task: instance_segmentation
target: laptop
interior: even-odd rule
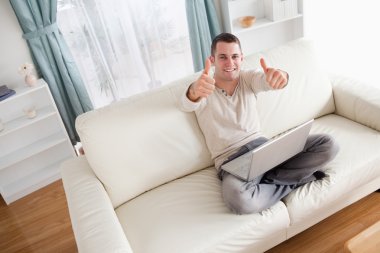
[[[228,162],[221,166],[222,169],[246,181],[249,181],[261,175],[280,164],[291,158],[302,151],[306,143],[313,121],[313,119],[284,132],[274,137],[258,147]]]

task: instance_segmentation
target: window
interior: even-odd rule
[[[127,0],[58,0],[58,23],[81,74],[87,90],[95,108],[101,107],[115,101],[149,89],[155,88],[187,75],[193,72],[192,58],[186,17],[185,0],[176,1],[168,0],[141,0],[137,1]]]

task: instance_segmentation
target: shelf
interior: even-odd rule
[[[34,173],[30,175],[26,175],[25,177],[20,180],[11,183],[7,185],[3,185],[1,188],[2,192],[2,196],[7,204],[8,204],[28,194],[49,184],[59,179],[60,177],[60,164],[72,156],[67,156],[67,157],[51,165],[41,169]]]
[[[38,141],[32,144],[25,147],[5,156],[0,157],[0,171],[5,168],[13,164],[17,163],[26,159],[30,157],[46,150],[66,141],[67,139],[61,133],[57,133],[57,134],[52,135]]]
[[[256,20],[256,21],[251,27],[245,28],[240,27],[238,24],[234,24],[233,29],[233,33],[235,34],[253,31],[259,29],[274,25],[293,20],[298,19],[303,17],[302,13],[297,15],[289,18],[275,21],[268,20],[270,19],[263,18]]]
[[[3,126],[4,128],[0,133],[0,137],[13,132],[44,119],[54,115],[56,115],[56,113],[55,109],[51,106],[46,106],[46,107],[39,109],[37,109],[37,116],[34,118],[30,119],[25,116],[19,117],[11,121],[7,122],[3,122]]]
[[[275,1],[265,0],[221,0],[221,5],[222,15],[225,31],[236,35],[239,39],[246,55],[257,53],[275,47],[293,40],[298,39],[304,36],[304,0]],[[237,20],[245,16],[256,16],[256,21],[251,27],[245,28],[241,27]]]
[[[35,87],[29,87],[23,84],[14,89],[16,94],[0,102],[0,112],[3,128],[0,132],[0,193],[6,202],[8,204],[59,179],[60,175],[59,167],[63,161],[75,156],[74,149],[65,128],[47,83],[41,78]],[[36,114],[34,118],[29,118],[24,114],[26,108],[36,108]]]
[[[39,79],[36,85],[37,86],[31,87],[25,86],[16,88],[14,89],[16,93],[16,94],[4,100],[0,101],[0,105],[4,103],[9,102],[16,99],[29,93],[34,92],[45,87],[46,85],[46,83],[42,80],[44,79]]]

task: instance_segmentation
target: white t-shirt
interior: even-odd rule
[[[266,91],[272,89],[266,82],[264,73],[259,69],[255,70],[245,71],[240,71],[239,82],[231,97],[224,91],[216,87],[215,91],[207,98],[203,98],[197,102],[193,102],[186,97],[187,88],[181,98],[182,110],[189,112],[195,111],[198,123],[206,139],[206,143],[218,170],[222,163],[239,148],[245,144],[261,136],[259,118],[256,106],[256,94],[261,91]]]

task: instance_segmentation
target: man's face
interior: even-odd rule
[[[238,44],[234,43],[218,42],[216,48],[214,56],[211,56],[211,61],[215,67],[215,79],[225,81],[232,81],[238,78],[242,61],[243,60],[243,56],[240,49]]]

